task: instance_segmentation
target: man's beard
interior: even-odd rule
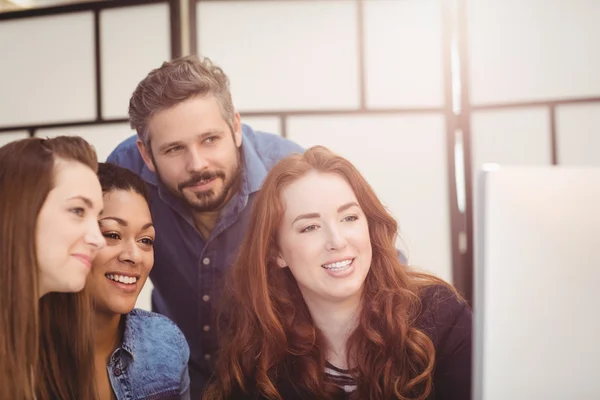
[[[175,189],[166,184],[162,178],[157,163],[153,160],[157,177],[162,186],[168,189],[172,194],[186,203],[193,211],[198,213],[213,212],[222,209],[228,199],[228,196],[232,191],[237,189],[241,173],[241,159],[239,151],[236,154],[236,166],[229,177],[223,170],[205,170],[192,175],[189,179],[184,182],[177,184],[177,188]],[[223,184],[220,192],[216,193],[214,189],[193,193],[195,198],[191,201],[183,192],[184,188],[193,186],[202,181],[212,180],[210,179],[221,179]]]

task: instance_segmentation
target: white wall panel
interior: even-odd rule
[[[600,35],[600,2],[595,0],[503,0],[467,0],[468,12],[468,33],[471,80],[471,97],[474,104],[534,100],[557,98],[595,96],[600,95],[600,47],[597,39]]]
[[[600,166],[600,104],[574,104],[556,107],[556,118],[558,163],[562,165],[581,166]]]
[[[442,17],[441,2],[437,0],[399,1],[376,0],[364,2],[365,44],[366,100],[368,107],[382,108],[401,107],[442,107],[444,102],[442,27]]]
[[[70,121],[90,120],[96,118],[96,101],[93,28],[93,14],[89,12],[78,12],[64,15],[48,16],[6,21],[0,22],[0,126],[14,126],[31,124]]]
[[[495,163],[507,165],[549,165],[551,161],[551,148],[549,111],[545,108],[529,108],[525,109],[511,109],[488,111],[473,111],[471,125],[472,145],[471,150],[472,162],[471,169],[475,175],[483,163]]]
[[[119,143],[125,139],[135,134],[135,132],[129,128],[129,125],[125,123],[112,124],[94,125],[63,128],[41,129],[36,131],[36,136],[41,137],[54,137],[63,135],[76,136],[81,136],[95,147],[99,161],[103,162]]]
[[[451,251],[446,149],[445,140],[445,125],[443,115],[391,116],[294,117],[288,119],[288,137],[304,146],[323,145],[352,161],[374,188],[381,200],[390,210],[399,223],[401,237],[408,251],[409,263],[430,271],[446,279],[451,280]]]
[[[0,132],[0,147],[8,143],[16,140],[23,139],[29,137],[29,133],[26,131],[10,131],[8,132]]]
[[[140,308],[151,312],[151,297],[153,285],[150,279],[148,278],[138,297],[135,308]]]
[[[100,15],[102,86],[102,113],[104,118],[120,118],[127,117],[129,102],[130,98],[138,83],[145,78],[149,72],[171,58],[169,4],[164,3],[122,8],[122,7],[103,10]]]
[[[197,40],[199,54],[209,57],[227,73],[231,80],[234,103],[239,111],[261,110],[343,108],[357,108],[359,104],[359,94],[357,28],[356,2],[351,0],[322,1],[254,1],[198,2],[197,7]]]

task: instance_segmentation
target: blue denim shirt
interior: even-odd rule
[[[111,385],[118,400],[176,400],[190,400],[190,383],[188,371],[189,348],[184,336],[174,323],[162,315],[134,308],[130,313],[123,316],[125,324],[122,344],[111,355],[107,368]]]
[[[151,212],[157,235],[155,243],[155,263],[150,276],[154,287],[152,298],[152,310],[165,315],[175,322],[183,332],[190,346],[190,373],[193,396],[198,395],[210,377],[217,344],[215,321],[217,301],[222,290],[222,279],[225,271],[234,259],[245,233],[254,199],[268,172],[277,161],[293,152],[304,152],[303,148],[293,142],[276,135],[255,131],[247,125],[243,125],[241,152],[243,157],[240,189],[225,206],[208,240],[204,240],[196,227],[188,207],[159,183],[155,174],[146,167],[136,145],[136,136],[127,139],[116,148],[107,160],[129,169],[141,176],[148,184],[151,196]]]

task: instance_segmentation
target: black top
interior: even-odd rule
[[[422,296],[422,311],[416,326],[430,337],[435,347],[435,367],[433,380],[434,388],[427,400],[471,400],[471,379],[472,313],[468,306],[460,300],[446,286],[436,285],[424,290]],[[284,383],[276,388],[284,400],[297,400],[311,398],[310,395],[299,393],[292,387]],[[235,399],[263,399],[255,393],[245,394],[235,391],[230,398]]]

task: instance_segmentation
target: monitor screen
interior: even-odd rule
[[[474,400],[480,400],[596,400],[600,397],[600,169],[551,167],[500,167],[488,166],[479,175],[474,216],[475,249],[474,282]]]

